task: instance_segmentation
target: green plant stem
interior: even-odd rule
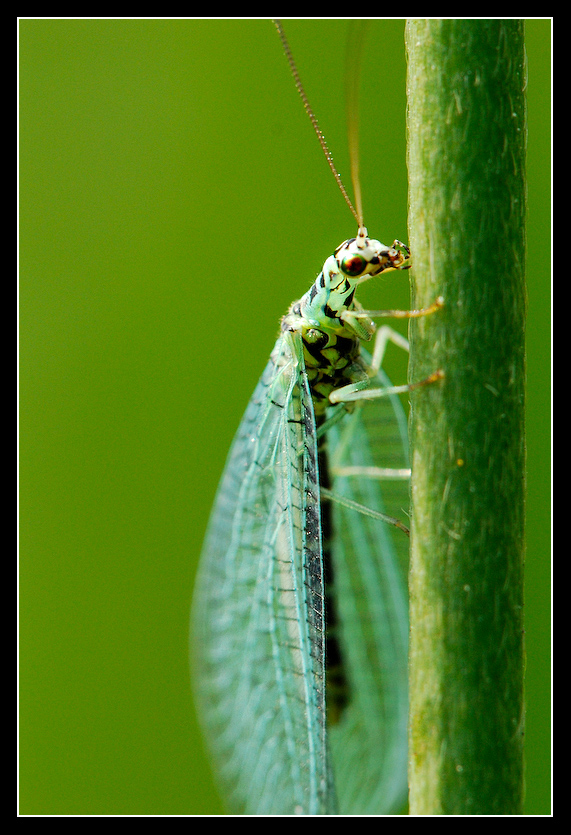
[[[411,323],[411,380],[418,380],[441,368],[446,378],[411,392],[411,424],[413,445],[410,682],[410,814],[521,814],[523,791],[523,648],[524,372],[525,122],[523,21],[496,19],[410,19],[407,24],[409,114],[410,240],[414,260],[413,305],[421,308],[443,295],[444,309]]]

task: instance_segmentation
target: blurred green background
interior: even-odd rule
[[[20,148],[21,604],[20,810],[22,814],[178,815],[222,813],[193,712],[188,667],[188,619],[194,573],[211,504],[232,436],[273,344],[281,314],[307,289],[331,251],[356,228],[327,167],[292,82],[275,29],[269,20],[34,20],[20,21],[21,144]],[[527,645],[527,813],[544,815],[550,811],[550,493],[549,447],[550,259],[550,21],[528,22],[529,102],[529,467],[526,623]],[[405,63],[402,19],[373,22],[362,69],[361,159],[365,217],[370,233],[384,241],[406,240]],[[284,23],[307,91],[341,172],[348,172],[343,81],[347,20],[294,20]],[[405,273],[363,291],[364,304],[375,307],[407,307],[409,290]],[[386,367],[396,382],[406,379],[406,359],[393,352]]]

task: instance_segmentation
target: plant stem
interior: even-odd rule
[[[454,814],[521,814],[523,794],[523,689],[524,421],[525,95],[523,21],[495,19],[410,19],[407,24],[409,114],[410,240],[414,260],[413,307],[424,307],[442,294],[445,307],[437,313],[411,322],[411,381],[419,380],[440,368],[446,378],[411,392],[413,460],[410,596],[410,810],[413,815]]]

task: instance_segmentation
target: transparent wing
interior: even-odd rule
[[[329,740],[340,814],[380,814],[399,811],[407,798],[407,721],[408,703],[407,680],[408,614],[406,576],[408,561],[408,537],[400,530],[333,502],[333,556],[337,607],[340,624],[340,640],[349,686],[348,705],[339,723],[330,728]],[[392,396],[365,403],[328,433],[327,441],[329,457],[333,467],[380,467],[401,470],[409,467],[406,418],[398,397]],[[376,480],[363,475],[333,477],[333,490],[365,506],[384,512],[405,522],[409,504],[409,480]],[[391,384],[382,370],[373,385],[385,387]]]
[[[252,814],[325,813],[328,809],[324,692],[323,579],[315,423],[298,334],[282,335],[248,406],[232,446],[214,506],[203,551],[193,605],[193,635],[194,674],[198,706],[226,800],[233,811]]]

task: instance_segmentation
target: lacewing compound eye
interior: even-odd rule
[[[357,255],[352,255],[343,259],[341,266],[342,271],[346,274],[353,277],[361,275],[367,266],[367,262],[364,257]]]

